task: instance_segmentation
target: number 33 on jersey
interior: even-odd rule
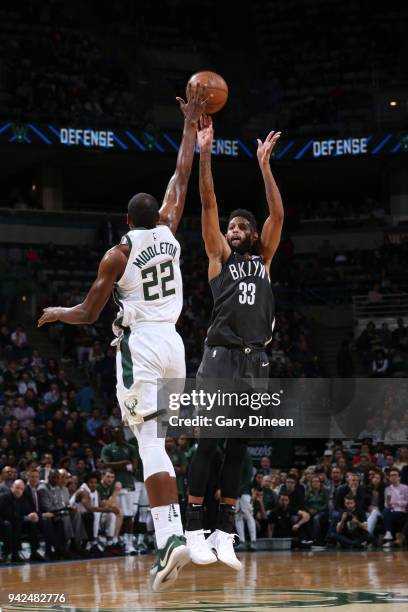
[[[263,348],[271,341],[274,322],[275,307],[269,275],[265,267],[262,257],[255,255],[249,257],[233,251],[229,258],[224,264],[220,274],[209,282],[213,294],[214,304],[211,324],[208,331],[207,342],[208,346],[229,346]]]

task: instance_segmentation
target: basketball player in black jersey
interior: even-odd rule
[[[269,275],[270,264],[280,241],[284,214],[281,196],[270,167],[270,154],[282,133],[270,132],[265,141],[258,140],[257,156],[264,182],[269,213],[259,236],[254,216],[249,210],[237,209],[231,213],[226,235],[220,231],[218,211],[211,170],[211,150],[213,139],[213,130],[211,118],[204,115],[199,122],[198,143],[200,151],[200,194],[202,205],[202,233],[209,262],[208,277],[214,300],[214,306],[202,361],[197,374],[198,379],[222,378],[230,380],[268,378],[269,361],[265,348],[271,340],[274,321],[274,302]],[[186,518],[186,535],[193,562],[200,564],[207,564],[219,560],[237,570],[242,566],[233,549],[236,502],[239,494],[241,470],[246,451],[247,441],[242,439],[227,439],[225,446],[225,458],[220,476],[221,496],[216,529],[206,541],[203,530],[203,502],[209,467],[217,445],[217,440],[201,438],[191,464],[189,475],[189,501]]]

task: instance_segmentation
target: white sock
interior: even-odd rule
[[[161,506],[153,508],[151,510],[155,531],[157,546],[159,549],[164,547],[168,538],[172,535],[183,535],[183,529],[179,504],[171,504],[169,505]]]
[[[124,537],[125,537],[125,543],[129,546],[133,546],[133,534],[130,533],[126,533]]]

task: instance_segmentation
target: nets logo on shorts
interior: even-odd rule
[[[132,417],[137,417],[136,410],[139,403],[139,402],[138,398],[133,398],[132,400],[128,400],[124,402],[125,406]]]

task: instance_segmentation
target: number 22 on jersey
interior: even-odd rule
[[[166,285],[174,279],[174,269],[172,259],[147,268],[142,270],[143,287],[144,299],[147,301],[155,300],[175,294],[175,288],[170,288]]]

